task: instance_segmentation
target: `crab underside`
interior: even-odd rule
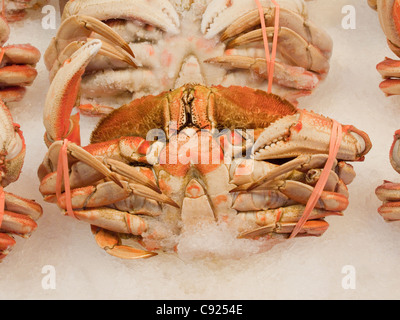
[[[327,161],[333,121],[309,111],[299,110],[287,101],[273,94],[246,87],[232,86],[228,87],[187,84],[174,90],[133,100],[102,119],[91,137],[91,145],[81,148],[78,119],[70,115],[79,92],[80,78],[89,64],[103,47],[101,40],[90,40],[74,53],[69,60],[60,67],[50,87],[46,101],[44,116],[46,131],[45,139],[49,150],[38,172],[41,183],[40,190],[46,201],[56,203],[69,215],[91,224],[98,244],[110,254],[123,258],[133,259],[153,256],[158,250],[171,251],[176,249],[181,235],[198,232],[201,225],[225,225],[239,237],[252,239],[287,238],[299,220]],[[342,126],[343,132],[341,146],[322,195],[299,235],[319,236],[328,228],[325,217],[332,215],[341,215],[348,205],[348,191],[346,186],[354,179],[355,173],[348,161],[361,161],[372,147],[368,135],[352,126]],[[69,181],[72,195],[67,196],[69,189],[62,184],[58,185],[60,151],[68,155]],[[139,246],[126,246],[126,239],[133,241]]]

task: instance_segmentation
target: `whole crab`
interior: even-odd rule
[[[35,222],[42,214],[42,207],[34,201],[25,199],[10,193],[2,191],[5,197],[4,213],[0,220],[0,261],[7,255],[15,243],[13,235],[18,235],[26,238],[36,229],[37,225]],[[1,148],[0,153],[0,185],[2,189],[18,179],[23,165],[25,154],[25,144],[23,136],[18,125],[14,124],[10,113],[5,104],[0,99],[0,144]]]
[[[245,87],[212,87],[190,84],[159,95],[143,97],[123,106],[101,120],[91,137],[91,144],[83,148],[79,146],[79,128],[76,117],[69,118],[79,91],[80,78],[85,68],[101,49],[101,40],[91,40],[76,51],[57,73],[49,89],[44,111],[45,137],[49,150],[38,172],[41,183],[40,190],[46,201],[56,203],[65,210],[70,202],[75,218],[91,224],[97,243],[111,255],[129,259],[150,257],[158,250],[174,251],[181,233],[194,232],[204,224],[226,224],[242,238],[287,238],[302,215],[308,200],[327,160],[331,133],[332,120],[305,110],[300,110],[276,95]],[[329,227],[323,218],[332,215],[341,215],[348,205],[349,194],[346,186],[356,177],[353,167],[344,161],[362,161],[372,146],[367,134],[351,126],[344,126],[341,146],[324,191],[308,221],[300,231],[300,235],[319,236]],[[63,139],[68,139],[67,149],[71,198],[66,195],[68,188],[58,185],[63,193],[57,197],[58,161]],[[145,247],[140,249],[122,243],[122,239],[135,241]]]
[[[8,102],[14,102],[22,99],[26,91],[25,87],[31,85],[37,76],[37,71],[34,67],[40,59],[41,55],[39,50],[29,44],[17,45],[10,45],[4,46],[9,37],[10,31],[9,25],[4,17],[0,15],[0,99],[7,103]]]
[[[376,10],[379,14],[381,26],[387,37],[387,42],[390,48],[396,55],[400,57],[400,22],[399,18],[400,12],[400,1],[396,0],[368,0],[369,5]],[[384,183],[375,190],[376,194],[383,203],[378,211],[386,221],[396,221],[400,220],[400,184],[388,181],[384,181]],[[377,65],[377,69],[385,79],[380,86],[383,92],[389,95],[396,95],[400,94],[399,86],[400,82],[400,62],[386,57],[386,60]],[[400,153],[399,145],[400,131],[395,131],[394,141],[390,150],[390,161],[393,168],[400,173]]]
[[[90,37],[96,37],[102,39],[104,43],[111,41],[120,45],[128,55],[135,53],[136,59],[126,57],[124,62],[104,56],[95,58],[87,69],[81,85],[82,103],[85,107],[94,107],[101,113],[108,113],[111,109],[106,106],[114,106],[148,94],[156,94],[179,87],[188,82],[201,83],[208,86],[219,84],[226,86],[233,85],[245,85],[256,88],[265,88],[268,75],[259,12],[255,0],[215,0],[185,1],[147,0],[128,1],[124,0],[76,0],[67,2],[63,14],[62,25],[45,54],[45,62],[53,78],[58,69],[69,56]],[[295,103],[299,97],[309,94],[327,74],[332,50],[332,40],[326,33],[308,20],[305,3],[301,0],[278,0],[281,6],[277,63],[275,67],[273,92]],[[274,33],[275,9],[270,0],[262,0],[268,36],[272,38]],[[121,38],[130,45],[122,44]]]

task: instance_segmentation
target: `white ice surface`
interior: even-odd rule
[[[331,226],[322,238],[297,239],[283,243],[262,254],[245,254],[242,258],[194,259],[189,255],[180,256],[165,254],[143,261],[122,261],[108,255],[95,244],[88,225],[62,216],[56,206],[44,203],[38,190],[37,169],[46,151],[43,141],[42,108],[48,84],[46,71],[42,61],[38,66],[39,77],[22,102],[11,106],[15,121],[21,125],[27,142],[27,155],[21,179],[6,189],[25,197],[35,199],[43,205],[44,215],[38,222],[39,227],[29,240],[19,239],[16,247],[0,267],[0,299],[233,299],[400,299],[400,277],[397,269],[400,264],[400,223],[387,224],[376,212],[380,204],[374,193],[375,188],[385,179],[400,180],[390,165],[388,155],[394,131],[400,127],[400,97],[386,98],[378,88],[381,78],[374,68],[385,56],[394,57],[387,47],[376,13],[368,7],[366,0],[318,0],[309,3],[310,15],[315,22],[326,29],[333,38],[335,46],[331,63],[331,71],[327,79],[312,96],[302,100],[300,107],[311,109],[346,124],[352,124],[370,134],[374,147],[364,162],[355,164],[357,178],[350,188],[350,205],[343,217],[327,218]],[[56,30],[43,30],[41,26],[41,13],[34,13],[28,20],[12,25],[13,33],[9,43],[31,42],[43,52]],[[222,233],[206,239],[215,251],[243,250],[243,243],[233,244]],[[354,30],[344,30],[341,25],[344,5],[353,5],[356,9],[358,27]],[[42,289],[42,268],[47,265],[55,266],[56,275],[56,290]],[[348,265],[353,266],[356,272],[356,287],[353,291],[342,288],[343,268]],[[184,241],[183,246],[191,245]]]

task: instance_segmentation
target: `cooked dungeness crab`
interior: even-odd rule
[[[376,190],[376,194],[381,201],[383,201],[383,205],[377,210],[386,221],[400,221],[400,184],[388,181],[384,181],[383,185],[379,186]],[[397,130],[394,136],[394,141],[391,148],[390,153],[390,161],[394,169],[400,174],[400,130]]]
[[[40,59],[41,55],[39,50],[29,44],[17,45],[10,45],[4,46],[9,37],[10,29],[8,24],[4,17],[0,15],[0,99],[4,101],[5,103],[18,101],[22,99],[26,91],[25,87],[31,85],[37,76],[37,71],[34,67]]]
[[[387,42],[391,50],[400,58],[400,0],[368,0],[369,5],[378,12],[381,26],[387,38]],[[396,95],[400,94],[400,61],[392,59],[387,57],[385,60],[377,65],[377,70],[385,80],[380,85],[381,90],[388,95]]]
[[[1,147],[0,154],[0,199],[4,199],[0,214],[0,262],[8,254],[15,243],[13,235],[18,235],[27,238],[36,229],[37,225],[35,222],[42,214],[42,207],[34,201],[25,199],[10,193],[3,191],[3,187],[7,186],[18,179],[23,165],[25,154],[25,144],[23,136],[17,124],[14,125],[10,112],[3,102],[0,99],[0,143]]]
[[[258,8],[254,0],[220,0],[180,1],[152,0],[74,0],[67,3],[63,12],[62,23],[57,34],[45,54],[45,63],[53,78],[58,69],[69,56],[89,38],[100,38],[108,48],[110,42],[118,44],[128,56],[134,52],[137,57],[126,58],[124,62],[104,56],[95,57],[87,69],[81,85],[81,103],[87,107],[96,107],[101,114],[111,110],[100,106],[116,106],[148,94],[156,94],[179,87],[188,82],[201,83],[208,86],[215,85],[244,85],[256,88],[267,88],[268,73]],[[326,33],[308,20],[306,7],[303,0],[278,0],[281,7],[277,61],[275,67],[273,92],[295,103],[299,97],[309,94],[328,73],[330,56],[332,51],[332,40]],[[264,11],[268,37],[273,38],[275,19],[275,8],[270,0],[261,0]],[[130,46],[121,43],[121,37]],[[121,55],[121,48],[115,50]]]
[[[390,48],[396,55],[400,57],[400,1],[396,0],[368,0],[369,5],[376,10],[379,14],[381,26],[387,37],[387,42]],[[379,186],[376,190],[376,194],[383,203],[378,211],[386,221],[396,221],[400,220],[400,184],[388,181],[384,181],[383,185]],[[381,83],[380,87],[385,94],[390,95],[396,95],[400,94],[400,61],[386,58],[386,60],[377,65],[377,69],[382,75],[386,79]],[[394,169],[400,173],[400,152],[399,145],[400,131],[395,131],[394,140],[390,152],[390,161]]]
[[[45,140],[50,149],[38,171],[41,183],[40,190],[46,201],[56,203],[70,215],[91,224],[97,243],[111,255],[129,259],[150,257],[158,250],[171,251],[175,249],[182,233],[195,232],[204,224],[226,224],[242,238],[287,238],[300,218],[328,157],[332,120],[305,110],[300,110],[276,95],[245,87],[208,87],[201,85],[185,85],[177,89],[154,96],[143,97],[121,107],[101,120],[91,137],[91,145],[79,147],[80,137],[76,116],[70,117],[79,89],[80,78],[85,68],[101,49],[101,40],[91,40],[80,48],[59,70],[50,87],[45,106],[44,121],[46,128]],[[300,231],[300,235],[321,236],[329,226],[323,219],[331,215],[341,215],[348,205],[349,194],[346,186],[354,179],[355,173],[348,161],[362,161],[372,146],[367,134],[351,126],[342,126],[343,134],[340,148],[324,191],[308,221]],[[63,154],[68,157],[67,176],[71,188],[61,183],[59,156]],[[130,239],[142,245],[140,249],[126,243]]]
[[[32,9],[36,7],[39,8],[44,4],[47,3],[47,0],[3,0],[3,4],[0,8],[0,11],[6,18],[9,22],[22,20],[26,15],[28,9]]]

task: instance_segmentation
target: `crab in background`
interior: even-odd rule
[[[39,8],[49,1],[47,0],[2,0],[2,6],[0,6],[0,13],[10,22],[20,21],[20,20],[24,19],[27,13],[27,10],[32,9]]]
[[[384,181],[383,185],[379,186],[376,190],[376,194],[383,203],[381,207],[377,210],[386,221],[400,221],[400,183],[396,183],[389,181]],[[400,142],[400,132],[398,129],[394,136],[394,141],[391,148],[390,153],[390,161],[393,168],[400,174]]]
[[[381,25],[384,32],[387,37],[387,42],[390,48],[396,55],[400,57],[400,1],[396,0],[368,0],[369,5],[378,12]],[[384,181],[384,183],[375,190],[376,194],[383,203],[378,211],[386,221],[396,221],[400,220],[400,184],[389,181]],[[388,58],[377,65],[377,69],[385,79],[380,85],[381,90],[388,96],[400,94],[400,61]],[[395,131],[394,141],[390,150],[390,161],[393,168],[400,174],[400,152],[399,145],[400,131]]]
[[[153,257],[159,250],[170,252],[176,249],[181,233],[197,232],[203,224],[226,224],[236,232],[239,238],[285,239],[291,234],[301,216],[328,157],[332,120],[308,111],[300,110],[278,96],[251,88],[234,86],[229,87],[186,84],[174,90],[133,100],[101,120],[91,137],[91,144],[82,148],[80,144],[79,124],[76,116],[70,117],[85,69],[102,49],[102,41],[93,39],[83,45],[59,68],[51,84],[45,104],[44,119],[46,130],[45,140],[49,150],[38,171],[41,192],[47,202],[57,203],[65,213],[90,224],[98,245],[110,254],[125,259]],[[339,151],[323,193],[309,219],[299,233],[303,236],[321,236],[327,229],[326,216],[341,215],[349,204],[347,185],[353,181],[355,173],[348,161],[362,161],[371,148],[371,143],[367,134],[351,126],[342,126],[343,134]],[[61,182],[59,158],[63,148],[67,157],[69,187]]]
[[[381,26],[387,38],[387,43],[390,49],[400,58],[400,1],[396,0],[368,0],[369,5],[378,12]],[[400,94],[400,61],[386,57],[386,59],[377,65],[377,69],[384,79],[384,80],[380,85],[380,89],[387,95],[396,95]]]
[[[207,85],[245,85],[256,88],[265,88],[268,76],[259,12],[254,0],[221,0],[183,1],[139,0],[135,1],[117,0],[76,0],[67,2],[63,12],[62,24],[44,56],[51,80],[64,61],[90,38],[100,38],[104,44],[104,49],[117,42],[120,47],[117,53],[131,56],[122,61],[101,55],[95,58],[86,69],[81,85],[81,110],[99,114],[110,113],[114,107],[149,94],[158,94],[164,91],[177,88],[189,82]],[[332,41],[328,34],[308,20],[305,2],[301,0],[280,0],[281,12],[277,62],[275,67],[273,92],[296,104],[299,97],[310,94],[327,75],[332,48]],[[275,18],[275,8],[269,0],[262,0],[268,36],[273,38]]]
[[[35,67],[40,58],[40,53],[37,49],[30,45],[4,45],[8,39],[10,32],[10,28],[7,21],[3,15],[0,15],[0,147],[0,197],[1,201],[0,216],[0,262],[4,259],[16,243],[13,235],[17,235],[25,238],[29,237],[37,227],[36,221],[42,214],[42,209],[40,205],[34,201],[26,199],[3,190],[8,185],[18,180],[23,166],[26,149],[24,138],[19,125],[14,123],[10,112],[5,103],[16,102],[21,100],[25,93],[25,87],[32,84],[38,74]]]
[[[0,15],[0,99],[6,103],[20,101],[23,97],[26,90],[26,86],[30,86],[37,76],[37,71],[35,67],[41,57],[40,51],[36,48],[29,44],[5,45],[9,37],[10,29],[6,19]]]
[[[36,221],[42,214],[42,209],[40,205],[32,200],[25,199],[11,193],[2,191],[0,196],[4,196],[4,211],[1,215],[0,222],[0,261],[5,258],[15,244],[14,235],[21,236],[25,238],[29,237],[37,227]],[[24,161],[26,148],[23,136],[19,126],[13,122],[10,112],[5,104],[0,99],[0,143],[1,147],[0,154],[0,185],[2,189],[11,183],[17,181],[20,175]]]

